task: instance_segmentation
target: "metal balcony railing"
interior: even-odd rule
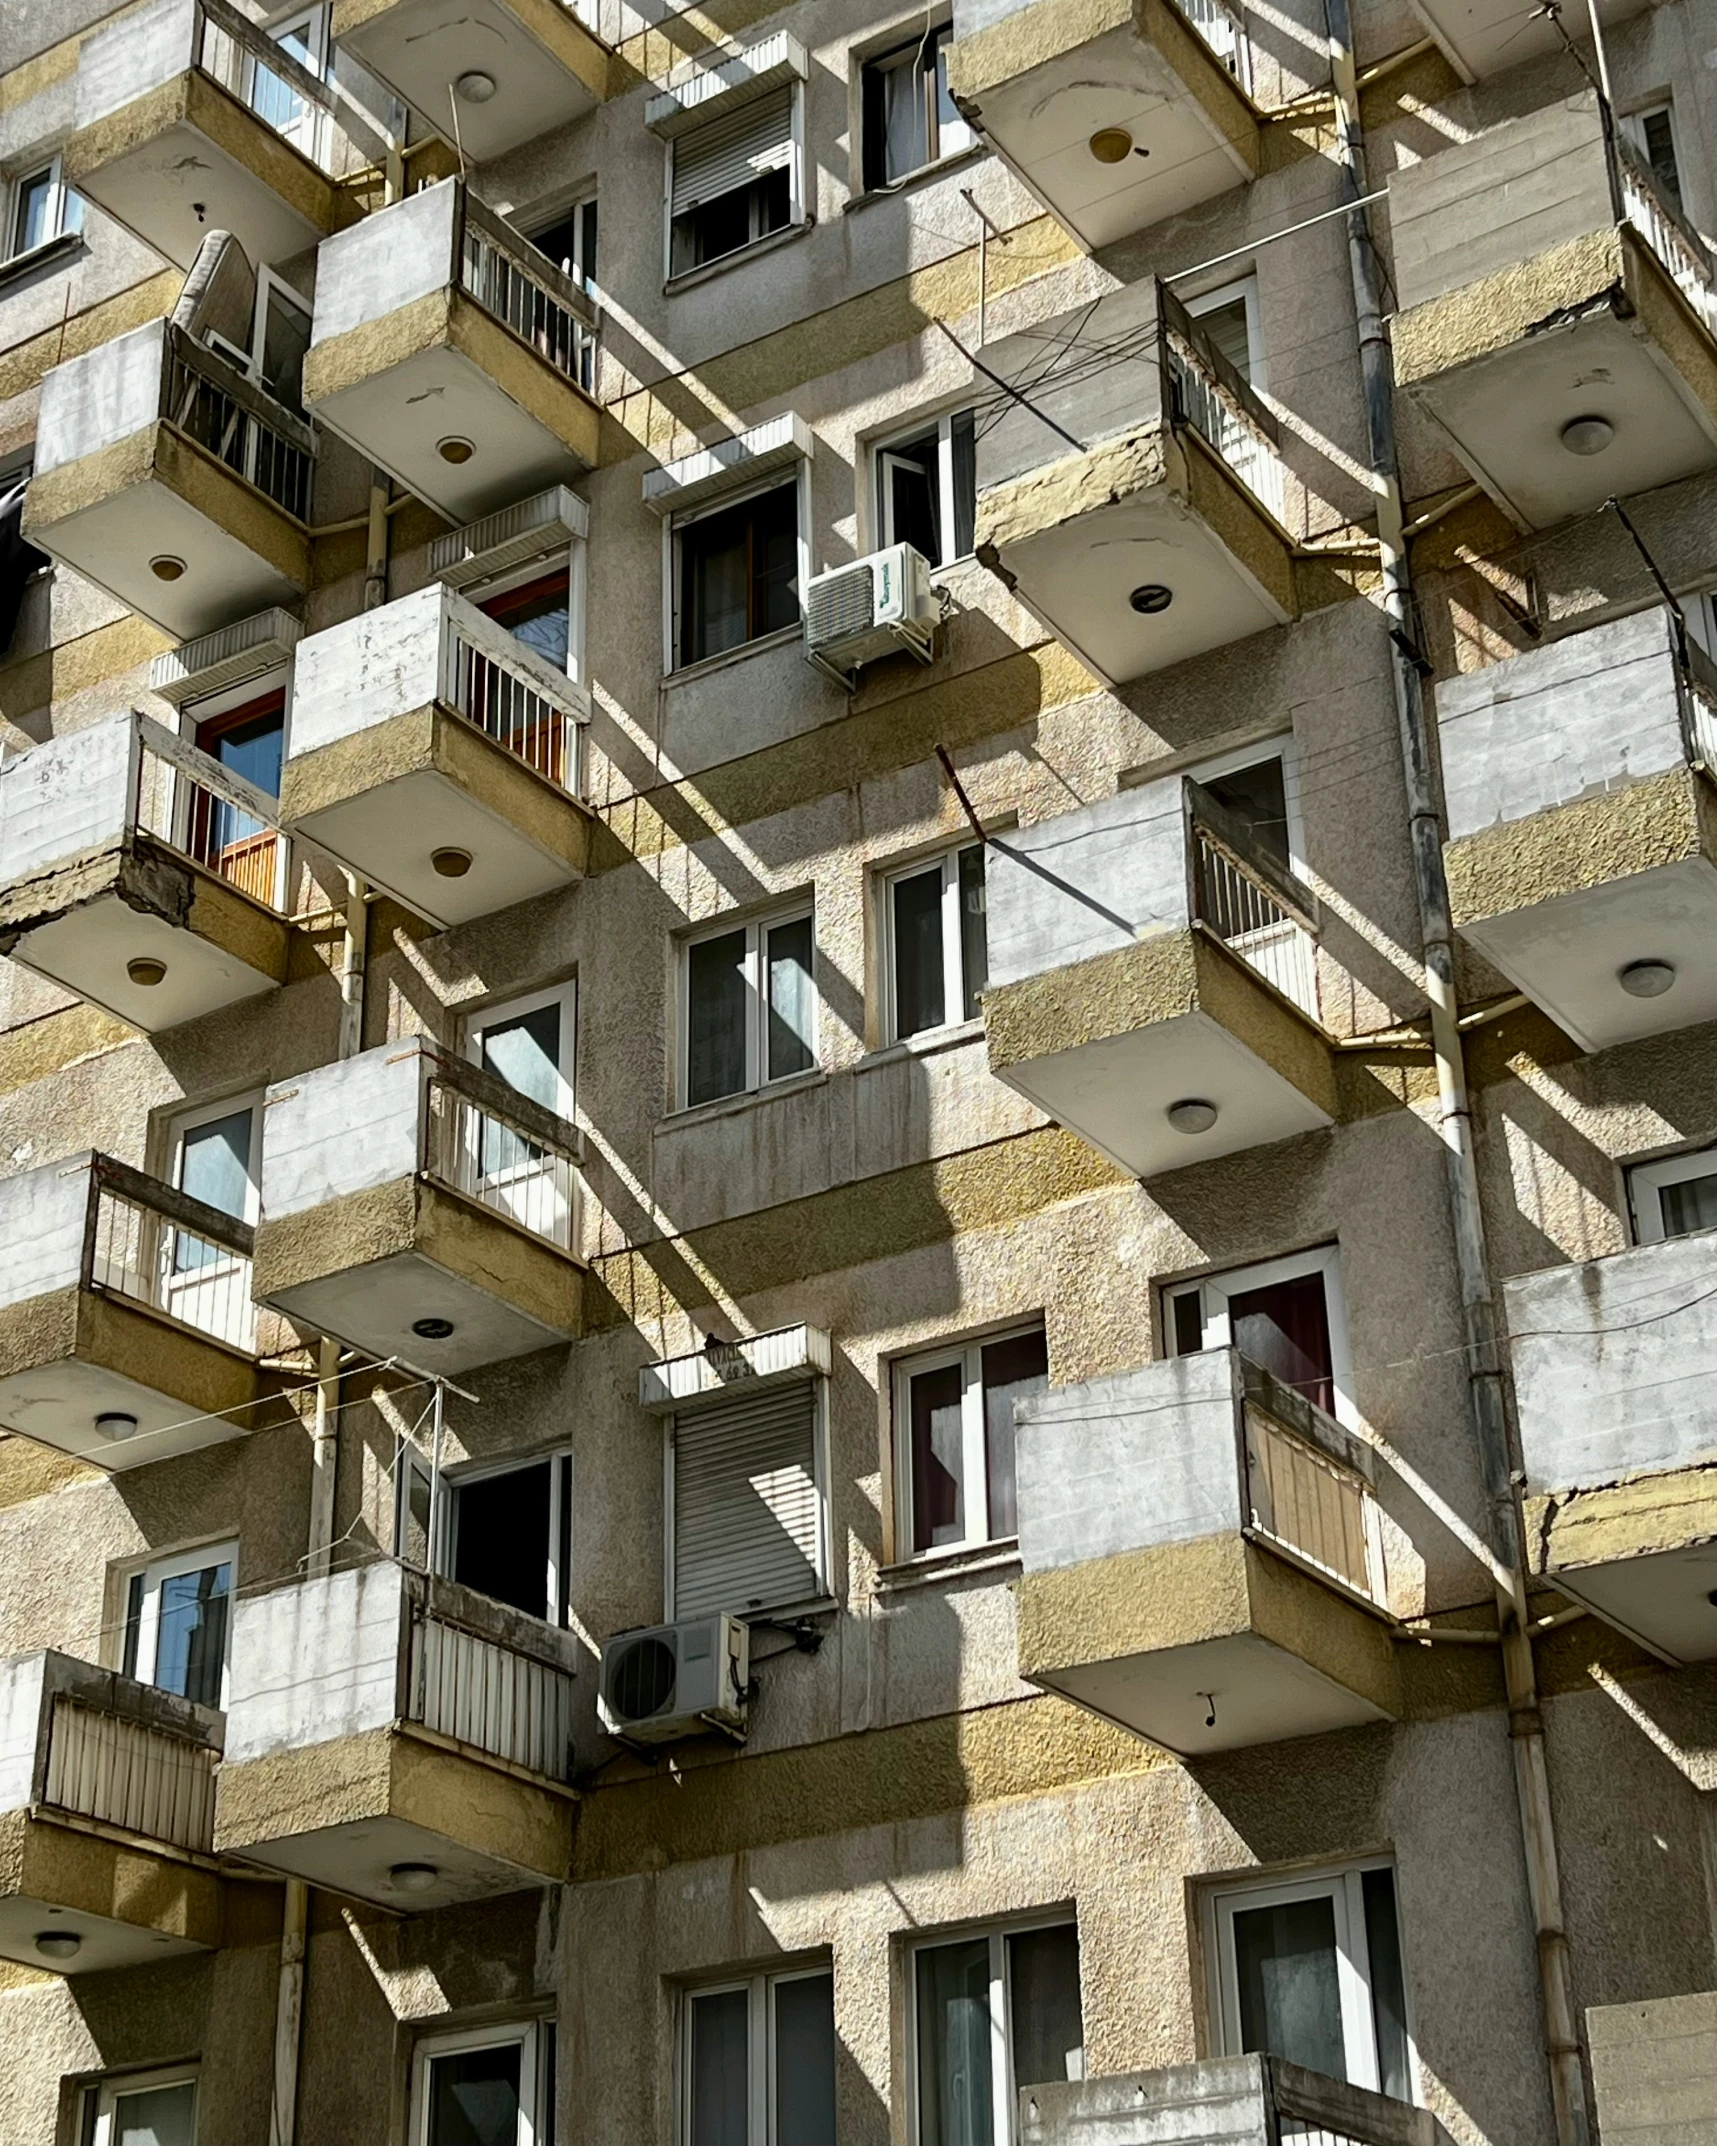
[[[253,1232],[248,1224],[112,1158],[98,1155],[91,1166],[83,1268],[86,1287],[138,1305],[243,1353],[255,1353],[256,1318],[251,1296]]]
[[[1387,1609],[1387,1585],[1379,1508],[1367,1477],[1353,1464],[1354,1446],[1345,1430],[1317,1406],[1245,1358],[1241,1359],[1249,1527],[1278,1549],[1382,1609]]]
[[[52,1697],[42,1801],[47,1806],[194,1853],[212,1851],[215,1771],[220,1757],[218,1746],[198,1744],[148,1721],[108,1711],[62,1691]]]
[[[254,900],[278,912],[284,899],[288,840],[275,821],[276,800],[139,711],[133,712],[137,733],[132,818],[136,827],[175,849]]]
[[[1174,4],[1217,60],[1249,95],[1251,89],[1251,60],[1249,43],[1240,14],[1223,0],[1174,0]]]
[[[434,1733],[551,1780],[565,1782],[570,1777],[574,1695],[573,1677],[564,1669],[479,1628],[475,1604],[467,1592],[426,1577],[415,1582],[409,1615],[408,1718]]]
[[[483,1067],[455,1058],[436,1058],[429,1071],[422,1126],[422,1169],[425,1175],[565,1251],[577,1251],[581,1241],[582,1182],[579,1171],[582,1145],[575,1128]]]
[[[1648,245],[1708,332],[1717,337],[1717,267],[1704,243],[1670,200],[1648,164],[1618,129],[1613,115],[1605,105],[1602,114],[1616,220],[1631,226]]]
[[[257,24],[223,0],[197,0],[192,63],[257,116],[268,127],[330,177],[341,178],[385,161],[389,144],[379,124],[361,110],[338,82],[321,80]]]
[[[1175,419],[1196,431],[1279,524],[1285,519],[1287,469],[1278,451],[1279,427],[1275,418],[1231,363],[1209,342],[1185,308],[1164,286],[1159,293],[1168,380],[1166,402]]]
[[[164,421],[256,488],[274,504],[301,522],[308,519],[316,441],[309,422],[280,404],[221,357],[169,322],[162,340],[163,374],[160,408]]]
[[[480,307],[577,386],[589,393],[593,385],[598,314],[590,295],[502,219],[484,207],[462,183],[457,224],[457,278],[460,288]]]
[[[1245,823],[1200,784],[1189,779],[1185,786],[1188,833],[1190,915],[1205,925],[1258,975],[1314,1021],[1318,1016],[1317,946],[1321,930],[1317,899],[1294,875],[1260,848]]]
[[[450,615],[443,635],[441,700],[538,773],[576,797],[580,790],[580,740],[583,718],[579,696],[568,678],[564,693],[550,691],[541,665],[531,666],[510,653],[502,628],[480,641],[462,619]]]

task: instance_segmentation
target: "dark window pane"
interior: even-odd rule
[[[893,881],[891,891],[896,1034],[902,1038],[943,1025],[945,1018],[942,921],[943,875],[940,863],[925,871]]]
[[[695,942],[688,948],[688,1064],[686,1101],[688,1106],[743,1091],[746,1086],[746,1031],[749,997],[746,975],[746,933],[742,930]]]
[[[1017,1530],[1014,1412],[1016,1402],[1047,1389],[1046,1335],[1040,1331],[987,1345],[982,1351],[989,1528],[991,1538],[1011,1537]]]
[[[1268,2053],[1341,2080],[1347,2076],[1337,1972],[1333,1903],[1326,1897],[1239,1912],[1232,1918],[1239,1996],[1243,2051]]]
[[[1203,1347],[1203,1315],[1199,1291],[1191,1290],[1171,1300],[1174,1338],[1172,1351],[1176,1354],[1198,1353]]]
[[[774,1080],[809,1070],[814,1065],[814,1007],[812,987],[812,920],[808,917],[769,928],[766,933],[767,1011],[767,1079]]]
[[[1665,1236],[1676,1236],[1717,1227],[1717,1173],[1661,1186],[1659,1194]]]
[[[128,1583],[122,1663],[122,1673],[129,1677],[137,1677],[144,1585],[144,1574],[133,1574]]]
[[[964,1539],[963,1371],[958,1363],[909,1377],[909,1393],[914,1551],[920,1551]]]
[[[515,2043],[431,2058],[429,2068],[428,2146],[516,2146],[520,2109],[522,2046]]]
[[[1370,1973],[1372,2008],[1378,2048],[1380,2090],[1403,2101],[1412,2099],[1404,1984],[1393,1872],[1384,1868],[1361,1873]]]
[[[284,728],[283,695],[277,704],[248,721],[219,730],[202,748],[218,761],[272,797],[279,794]],[[257,824],[247,820],[248,827]]]
[[[559,1115],[562,1109],[560,1082],[561,1004],[552,1003],[483,1029],[480,1047],[483,1064],[523,1095]],[[490,1179],[543,1160],[542,1150],[509,1127],[483,1117],[479,1122],[479,1173]]]
[[[1250,348],[1245,301],[1242,296],[1195,316],[1194,327],[1212,347],[1231,364],[1243,380],[1251,380]]]
[[[1644,137],[1647,162],[1675,207],[1681,207],[1681,189],[1670,113],[1665,109],[1644,116],[1640,126]]]
[[[916,1954],[916,2012],[918,2063],[918,2146],[993,2146],[989,1945],[985,1937],[923,1949]]]
[[[1261,853],[1286,869],[1290,863],[1283,762],[1276,756],[1231,773],[1210,778],[1202,786],[1244,823]]]
[[[1010,1935],[1007,1941],[1015,2092],[1028,2085],[1062,2082],[1083,2077],[1083,2038],[1079,1972],[1079,1952],[1076,1927],[1072,1923]]]
[[[835,2146],[836,2128],[835,2051],[832,1976],[820,1975],[786,1980],[775,1985],[775,2146]]]
[[[231,1583],[231,1565],[223,1563],[199,1571],[170,1577],[161,1582],[154,1684],[208,1707],[220,1707]]]
[[[933,565],[943,563],[938,502],[939,487],[938,442],[934,432],[926,439],[884,450],[880,457],[881,480],[884,486],[890,542],[913,545]]]
[[[115,2095],[111,2138],[114,2146],[193,2146],[196,2089],[193,2082],[186,2082]]]
[[[798,539],[797,484],[775,488],[753,503],[753,613],[750,625],[750,638],[791,626],[798,621]]]
[[[508,1603],[539,1619],[546,1615],[551,1483],[551,1463],[546,1461],[448,1487],[453,1503],[453,1579],[499,1601]]]
[[[1322,1274],[1316,1274],[1232,1296],[1229,1300],[1232,1341],[1241,1354],[1328,1412],[1333,1411],[1334,1395],[1328,1318]]]
[[[708,517],[687,527],[680,536],[684,615],[682,634],[682,662],[693,662],[743,644],[749,636],[748,615],[749,544],[749,513],[742,507]]]
[[[480,608],[519,642],[544,658],[558,673],[565,671],[569,646],[569,617],[568,574],[560,571],[484,601]]]
[[[951,419],[953,542],[950,557],[961,558],[972,554],[975,541],[975,414],[968,410],[957,414]]]
[[[958,883],[964,1019],[976,1019],[981,1012],[981,993],[987,981],[986,903],[984,847],[976,844],[958,854]]]
[[[690,2001],[690,2054],[691,2146],[748,2146],[748,2046],[749,1994],[744,1989],[694,1996]]]

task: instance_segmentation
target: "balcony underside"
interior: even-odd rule
[[[28,1811],[0,1814],[0,1957],[40,1971],[75,1974],[144,1966],[220,1945],[222,1934],[220,1881],[213,1872],[193,1862]],[[50,1960],[35,1949],[35,1937],[46,1930],[76,1934],[82,1943],[71,1960]]]
[[[610,57],[606,48],[554,0],[465,0],[455,9],[440,0],[336,0],[331,35],[451,139],[455,125],[465,156],[480,164],[586,115],[608,94]],[[449,86],[469,72],[481,72],[495,81],[495,93],[480,105],[461,100],[456,113],[449,108]]]
[[[1454,921],[1464,937],[1588,1051],[1691,1025],[1717,1017],[1717,974],[1710,955],[1717,942],[1717,798],[1702,777],[1683,768],[1482,832],[1449,845],[1447,859]],[[1623,967],[1640,960],[1668,961],[1676,972],[1669,990],[1652,999],[1629,996],[1617,980]]]
[[[120,846],[87,854],[50,873],[0,890],[0,951],[148,1034],[160,1032],[269,991],[286,979],[290,933],[287,921],[209,873],[140,836]],[[155,959],[166,967],[162,981],[148,987],[132,981],[127,965],[140,958]]]
[[[1548,54],[1563,52],[1551,22],[1535,14],[1523,14],[1516,0],[1413,0],[1414,10],[1445,51],[1453,55],[1471,78],[1482,80]],[[1622,21],[1647,4],[1647,0],[1599,0],[1599,11],[1606,29]]]
[[[452,1374],[564,1342],[579,1332],[583,1271],[570,1257],[477,1204],[424,1179],[401,1179],[257,1225],[254,1282],[256,1298],[315,1331],[331,1334],[381,1359],[399,1357],[424,1370]],[[427,1318],[450,1321],[452,1334],[438,1340],[416,1334],[413,1325]]]
[[[216,1806],[216,1849],[341,1894],[413,1913],[568,1880],[573,1812],[565,1793],[443,1745],[414,1730],[382,1730],[226,1765],[219,1775]],[[406,1894],[389,1881],[394,1865],[433,1864],[438,1876],[433,1886]]]
[[[582,876],[587,864],[590,817],[572,797],[455,713],[430,704],[288,760],[283,779],[281,811],[293,828],[436,925],[450,926],[559,889]],[[472,862],[462,877],[438,874],[431,857],[444,848],[465,852]]]
[[[1182,17],[1160,0],[1105,0],[1073,11],[1046,0],[956,42],[951,53],[951,85],[962,102],[977,109],[984,132],[1073,234],[1092,250],[1178,215],[1256,176],[1261,131],[1255,108]],[[1114,163],[1099,162],[1088,146],[1094,133],[1120,128],[1132,136],[1133,150]]]
[[[1129,1551],[1052,1571],[1027,1573],[1019,1587],[1019,1653],[1021,1676],[1184,1756],[1246,1747],[1399,1717],[1401,1702],[1393,1645],[1385,1623],[1345,1595],[1236,1532]]]
[[[990,1071],[1127,1170],[1145,1177],[1329,1126],[1338,1113],[1330,1048],[1321,1034],[1201,929],[1157,933],[1129,947],[989,991],[984,1000]],[[1170,1105],[1191,1097],[1215,1103],[1219,1116],[1208,1132],[1187,1136],[1170,1127],[1164,1114]]]
[[[341,191],[301,153],[202,73],[193,69],[79,130],[64,145],[64,181],[179,268],[188,270],[205,235],[216,227],[233,232],[252,262],[277,262],[303,253],[343,221]]]
[[[206,1336],[101,1291],[68,1287],[0,1309],[0,1426],[111,1471],[147,1464],[245,1434],[255,1422],[247,1406],[258,1398],[257,1373],[253,1359]],[[137,1431],[117,1440],[96,1428],[96,1418],[107,1412],[136,1417]]]
[[[1154,424],[983,491],[978,505],[977,554],[1089,669],[1115,686],[1290,620],[1297,610],[1291,549],[1285,537],[1201,442]],[[1171,591],[1168,609],[1142,615],[1128,601],[1135,590],[1155,583]]]
[[[1394,334],[1399,380],[1442,427],[1473,474],[1524,528],[1547,528],[1617,497],[1652,489],[1710,468],[1717,439],[1717,353],[1657,263],[1628,232],[1607,229],[1411,309],[1396,319]],[[1574,454],[1561,443],[1569,421],[1594,415],[1614,425],[1612,441],[1597,455]]]
[[[1527,1499],[1526,1520],[1536,1570],[1549,1581],[1672,1662],[1683,1663],[1717,1658],[1717,1611],[1710,1599],[1717,1558],[1717,1467],[1703,1466],[1643,1476],[1623,1482]]]
[[[598,461],[600,421],[596,406],[569,380],[456,290],[443,289],[312,346],[304,366],[304,399],[316,419],[456,523],[474,519],[545,485],[572,479]],[[461,464],[450,463],[438,450],[448,439],[469,442],[474,452]]]
[[[250,485],[164,424],[158,423],[110,446],[42,473],[30,485],[27,534],[33,542],[181,642],[215,630],[252,611],[295,602],[311,584],[308,532]],[[164,582],[150,566],[162,556],[184,562],[178,579]]]

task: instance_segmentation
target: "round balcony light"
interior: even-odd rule
[[[456,93],[463,101],[475,105],[485,104],[495,95],[497,86],[493,76],[481,70],[470,70],[460,75],[456,80],[454,86]]]
[[[473,861],[470,853],[464,849],[450,846],[438,848],[431,853],[432,868],[440,876],[451,879],[463,878],[469,871]]]
[[[475,448],[471,440],[458,436],[450,436],[438,441],[436,451],[442,460],[452,466],[460,467],[468,463],[475,455]]]
[[[439,1880],[440,1875],[438,1867],[431,1863],[403,1862],[391,1867],[388,1874],[390,1884],[396,1891],[421,1893],[433,1888]]]
[[[1659,997],[1670,990],[1675,981],[1676,970],[1673,964],[1659,959],[1642,959],[1627,964],[1618,973],[1618,981],[1623,991],[1636,998],[1647,999]]]
[[[1184,1135],[1194,1136],[1207,1132],[1216,1124],[1219,1114],[1218,1106],[1208,1100],[1200,1098],[1185,1098],[1166,1107],[1165,1116],[1171,1128]]]
[[[413,1322],[411,1332],[420,1338],[432,1340],[444,1340],[452,1336],[455,1329],[452,1321],[440,1316],[427,1316]]]
[[[36,1934],[32,1941],[37,1952],[49,1959],[66,1960],[75,1956],[81,1948],[82,1938],[78,1932],[71,1930],[50,1930]]]
[[[133,984],[143,988],[153,988],[162,983],[167,973],[166,963],[154,957],[136,957],[127,962],[127,977]]]
[[[1159,584],[1143,584],[1133,589],[1127,599],[1133,612],[1147,616],[1161,614],[1169,608],[1173,601],[1173,591],[1165,585]]]
[[[183,577],[187,570],[185,560],[173,555],[158,555],[149,561],[151,574],[163,583],[174,583]]]
[[[119,1439],[134,1435],[139,1427],[138,1418],[132,1413],[121,1411],[104,1411],[94,1417],[94,1426],[97,1433],[106,1438]]]
[[[1614,438],[1614,427],[1607,419],[1596,415],[1585,415],[1570,420],[1561,430],[1559,437],[1564,448],[1573,455],[1591,457],[1602,453]]]
[[[1090,154],[1101,164],[1114,165],[1121,163],[1132,153],[1134,146],[1133,135],[1123,127],[1106,127],[1098,130],[1089,138],[1088,146]]]

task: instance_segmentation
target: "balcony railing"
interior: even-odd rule
[[[1690,762],[1702,766],[1717,780],[1717,666],[1701,647],[1682,632],[1681,691],[1684,736]]]
[[[382,128],[356,105],[340,84],[320,80],[268,33],[224,0],[196,0],[192,63],[250,110],[261,121],[330,177],[345,177],[386,159],[388,144]]]
[[[1160,295],[1173,414],[1177,420],[1192,427],[1280,524],[1285,518],[1287,469],[1278,452],[1279,430],[1276,419],[1234,367],[1198,329],[1194,319],[1165,287]]]
[[[1314,1021],[1319,1016],[1317,953],[1319,930],[1317,899],[1293,875],[1263,852],[1242,820],[1190,778],[1185,786],[1191,883],[1189,892],[1191,912],[1256,973]]]
[[[544,255],[462,187],[458,252],[458,284],[473,301],[586,393],[593,389],[598,316],[591,296]]]
[[[443,672],[440,699],[543,777],[577,797],[581,784],[579,747],[583,720],[579,698],[569,678],[563,694],[550,694],[540,667],[532,668],[509,648],[502,628],[479,643],[477,628],[450,608],[442,645]]]
[[[288,840],[274,820],[274,799],[137,710],[133,816],[137,829],[162,841],[265,907],[279,909],[283,903]]]
[[[1717,267],[1704,243],[1667,197],[1651,168],[1616,127],[1613,115],[1606,108],[1603,115],[1618,221],[1627,223],[1642,237],[1710,334],[1717,337]]]
[[[253,486],[276,505],[300,521],[307,521],[316,444],[310,423],[285,408],[211,350],[169,323],[163,338],[164,379],[160,406],[164,420]]]
[[[243,1353],[255,1351],[256,1321],[251,1295],[253,1232],[249,1225],[110,1157],[96,1156],[91,1167],[83,1277],[88,1287],[146,1308]]]
[[[1251,1529],[1278,1549],[1381,1608],[1387,1608],[1387,1587],[1379,1509],[1369,1482],[1351,1463],[1352,1442],[1339,1424],[1294,1390],[1241,1357],[1247,1496]]]
[[[565,1669],[509,1645],[460,1615],[453,1598],[470,1605],[464,1590],[447,1590],[431,1577],[414,1582],[410,1607],[407,1718],[432,1732],[546,1778],[564,1783],[570,1776],[574,1696],[574,1679]]]
[[[208,1854],[212,1849],[215,1771],[220,1756],[218,1747],[199,1745],[157,1726],[108,1712],[62,1691],[52,1698],[43,1800],[47,1806],[195,1853]]]
[[[1109,2136],[1126,2139],[1130,2146],[1176,2146],[1189,2140],[1226,2142],[1226,2146],[1429,2146],[1449,2146],[1448,2134],[1429,2110],[1274,2057],[1254,2054],[1023,2090],[1020,2146],[1065,2146]]]
[[[430,1177],[565,1251],[577,1251],[581,1241],[581,1184],[578,1147],[569,1141],[566,1123],[484,1068],[460,1059],[438,1057],[430,1063],[424,1112],[422,1170]]]
[[[1251,90],[1250,44],[1239,12],[1227,5],[1225,0],[1174,0],[1177,7],[1213,55],[1246,92]]]

